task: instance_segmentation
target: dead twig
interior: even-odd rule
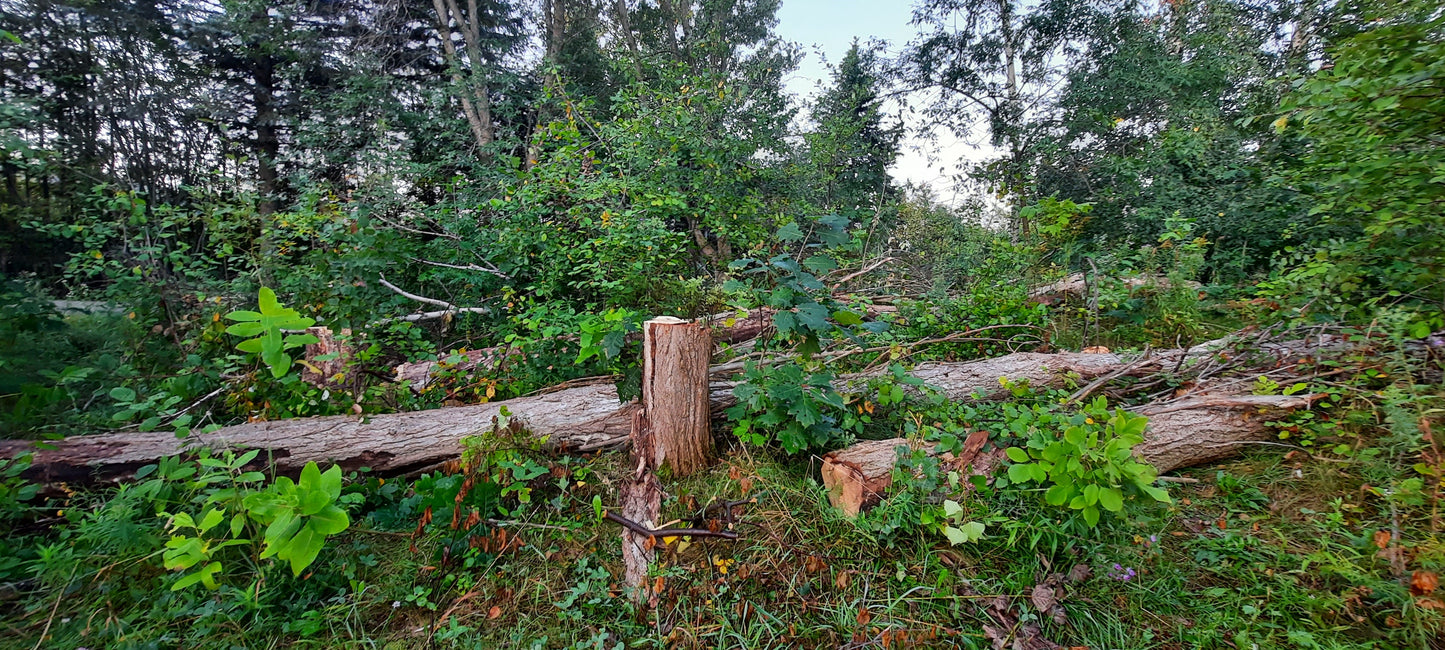
[[[623,526],[635,534],[647,537],[708,537],[735,540],[739,539],[739,535],[732,531],[713,531],[701,528],[679,528],[651,529],[629,519],[610,511],[604,514],[604,518]]]

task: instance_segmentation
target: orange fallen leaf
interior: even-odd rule
[[[489,610],[487,616],[488,620],[493,620],[501,616],[501,611],[500,607],[493,605]]]
[[[1373,543],[1380,549],[1385,549],[1388,545],[1392,537],[1390,531],[1380,530],[1373,534]]]
[[[860,626],[866,626],[871,619],[871,612],[866,606],[860,608],[857,617],[857,621]]]
[[[1434,592],[1439,586],[1439,579],[1437,574],[1433,572],[1417,570],[1412,575],[1410,583],[1410,587],[1412,595],[1421,596],[1428,595]]]

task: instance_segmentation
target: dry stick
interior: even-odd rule
[[[872,264],[859,271],[850,274],[844,277],[830,287],[835,291],[851,280],[875,270],[884,264],[895,259],[891,257],[885,257],[876,261]]]
[[[451,303],[441,300],[426,297],[411,293],[387,281],[383,275],[379,275],[379,283],[396,293],[410,299],[427,304],[443,307],[441,312],[426,312],[388,320],[398,320],[407,321],[441,317],[448,313],[491,313],[492,309],[484,307],[458,307]]]
[[[42,645],[52,625],[60,603],[63,598],[68,587],[78,569],[78,564],[72,571],[65,584],[59,591],[57,598],[47,619],[41,634],[32,650],[38,650]]]
[[[1104,385],[1151,360],[1150,349],[1147,345],[1145,350],[1140,358],[1110,373],[1099,378],[1077,391],[1067,399],[1065,403],[1072,403],[1086,398],[1093,392]]]
[[[650,529],[639,523],[610,511],[605,513],[604,518],[619,524],[636,534],[647,537],[679,537],[683,536],[696,537],[710,537],[731,540],[739,539],[738,533],[731,531],[714,531],[698,528],[680,528]]]

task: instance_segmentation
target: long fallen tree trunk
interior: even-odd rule
[[[1267,440],[1273,432],[1266,425],[1296,409],[1305,408],[1323,395],[1205,395],[1169,404],[1151,405],[1135,411],[1150,418],[1143,441],[1134,451],[1162,473],[1236,455],[1243,446]],[[832,504],[850,517],[874,505],[885,495],[892,481],[892,469],[896,463],[898,447],[909,445],[905,438],[862,442],[824,456],[821,468],[822,478]],[[981,445],[971,443],[959,457],[944,455],[940,459],[965,476],[976,474],[988,475],[1004,459],[1000,449],[980,453]]]
[[[157,459],[201,448],[263,449],[283,472],[297,471],[308,461],[333,462],[348,468],[368,467],[382,475],[394,475],[454,458],[462,451],[462,438],[484,434],[500,424],[545,439],[546,448],[584,452],[626,445],[634,404],[621,404],[612,384],[570,388],[537,396],[476,405],[364,417],[336,416],[238,424],[207,435],[178,440],[169,432],[122,432],[73,437],[39,446],[31,441],[0,441],[0,458],[33,452],[28,478],[49,482],[121,479]],[[988,400],[1008,397],[999,380],[1026,381],[1036,387],[1059,386],[1068,381],[1082,384],[1128,368],[1131,364],[1113,354],[1058,353],[1018,353],[970,362],[920,364],[912,373],[957,401],[979,395]],[[1230,440],[1251,439],[1256,430],[1225,420],[1216,421],[1199,408],[1173,406],[1163,415],[1178,421],[1194,418],[1193,431],[1211,431],[1204,445],[1164,445],[1159,453],[1169,453],[1175,467],[1231,454]],[[734,402],[729,381],[713,381],[710,386],[710,405],[714,418]],[[882,371],[846,376],[841,383],[855,386],[865,378],[886,373]],[[501,418],[504,405],[511,415]]]

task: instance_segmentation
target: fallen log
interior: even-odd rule
[[[620,405],[614,385],[607,384],[573,388],[543,395],[477,405],[363,417],[333,416],[247,423],[226,427],[210,434],[178,439],[170,431],[122,432],[72,437],[38,447],[31,441],[0,441],[0,458],[33,451],[33,461],[26,475],[33,481],[64,482],[124,478],[142,466],[166,457],[201,448],[262,449],[281,472],[297,472],[309,461],[334,462],[349,470],[367,466],[381,475],[400,474],[460,456],[463,438],[485,434],[497,426],[510,426],[546,439],[546,448],[584,452],[624,445],[630,429],[632,405]],[[505,418],[500,414],[503,407],[511,414]]]
[[[1135,447],[1136,455],[1155,466],[1160,473],[1217,460],[1238,454],[1242,446],[1269,440],[1272,432],[1266,425],[1296,409],[1305,408],[1324,395],[1222,395],[1215,394],[1191,398],[1168,404],[1150,405],[1134,411],[1150,418],[1143,443]],[[897,461],[898,447],[910,444],[904,437],[886,440],[862,442],[824,456],[821,473],[831,503],[849,517],[878,503],[886,493],[893,480],[892,471]],[[980,453],[974,450],[975,431],[959,458],[943,455],[940,459],[965,476],[988,475],[1004,460],[1000,449]]]
[[[124,478],[138,468],[162,458],[202,447],[265,450],[282,471],[297,471],[308,461],[335,462],[346,468],[369,467],[382,475],[396,475],[458,456],[463,438],[490,431],[505,405],[511,414],[509,424],[546,439],[547,448],[583,452],[625,446],[635,405],[619,403],[614,385],[605,384],[578,387],[500,402],[364,417],[334,416],[239,424],[179,441],[169,431],[121,432],[71,437],[37,447],[33,441],[0,441],[0,457],[7,458],[33,451],[32,462],[26,476],[32,480],[58,482]],[[966,362],[920,364],[912,373],[956,400],[970,399],[977,394],[988,400],[1010,397],[999,378],[1017,383],[1026,379],[1033,387],[1057,387],[1069,382],[1081,384],[1115,371],[1126,363],[1118,354],[1016,353],[995,358]],[[732,394],[733,381],[711,381],[709,407],[714,418],[736,401]],[[886,369],[843,376],[839,388],[857,390],[867,379],[887,374]],[[1177,358],[1163,352],[1158,363],[1141,364],[1135,372],[1151,372]],[[1175,352],[1204,357],[1215,353],[1208,345]],[[1165,412],[1165,421],[1182,421],[1191,410]],[[1230,429],[1226,427],[1208,445],[1226,445]],[[1280,355],[1298,353],[1296,347],[1282,346]]]

